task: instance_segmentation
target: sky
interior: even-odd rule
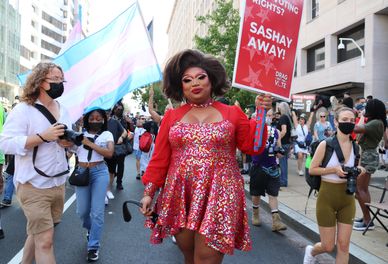
[[[139,0],[139,4],[146,24],[147,26],[151,20],[154,19],[153,26],[154,50],[159,64],[162,65],[165,59],[167,53],[168,45],[167,28],[173,5],[175,0]],[[97,31],[108,24],[112,20],[130,6],[133,0],[112,0],[108,1],[104,0],[94,0],[90,2],[90,21],[91,33]],[[131,99],[131,93],[125,97],[123,101],[129,106],[129,110],[133,113],[137,111],[142,111],[137,107],[138,103]]]

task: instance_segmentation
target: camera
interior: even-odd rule
[[[76,132],[67,128],[68,127],[64,124],[59,123],[56,125],[63,125],[64,127],[64,135],[63,135],[58,138],[63,139],[70,141],[72,141],[75,145],[79,146],[82,145],[82,141],[84,137],[83,133],[79,132]]]
[[[281,147],[275,146],[274,148],[272,147],[269,148],[268,152],[268,156],[273,156],[277,154],[285,155],[285,150]]]
[[[350,167],[342,166],[342,170],[347,173],[346,177],[347,181],[346,188],[346,193],[350,195],[354,194],[356,192],[357,178],[360,173],[361,172],[359,168],[355,167]]]

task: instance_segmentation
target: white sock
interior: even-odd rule
[[[243,165],[243,169],[246,171],[248,171],[249,167],[249,164],[248,163],[244,163]]]

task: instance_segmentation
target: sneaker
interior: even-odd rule
[[[367,224],[363,222],[355,222],[353,226],[353,230],[361,231],[365,231],[366,230]],[[368,230],[373,230],[375,227],[374,223],[372,222],[369,227]]]
[[[305,253],[304,257],[303,264],[314,264],[315,262],[315,257],[313,256],[312,255],[313,246],[309,245],[307,247],[306,245]]]
[[[122,184],[117,184],[116,189],[119,190],[123,190],[124,189]]]
[[[114,195],[113,194],[109,189],[106,194],[107,198],[111,200],[114,199]]]
[[[106,195],[105,197],[105,205],[106,207],[109,203],[108,197]]]
[[[4,233],[3,229],[0,228],[0,239],[4,239],[5,235],[4,237]]]
[[[87,261],[90,262],[97,261],[99,258],[99,251],[95,249],[90,249],[92,250],[88,250]]]
[[[10,201],[12,200],[7,200],[6,199],[2,200],[2,202],[0,204],[4,207],[10,207],[12,202]]]
[[[140,174],[137,174],[136,179],[139,180],[140,180]]]
[[[304,176],[304,174],[303,170],[300,170],[298,174],[300,176]]]
[[[363,222],[363,218],[361,217],[358,217],[354,218],[353,222],[355,223],[359,222]]]

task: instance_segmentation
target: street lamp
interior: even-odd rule
[[[364,67],[365,65],[365,59],[364,52],[361,48],[356,42],[354,39],[350,38],[339,38],[340,42],[338,46],[338,50],[345,49],[345,47],[343,43],[343,41],[350,41],[354,43],[356,47],[360,50],[361,54],[361,62],[360,60],[361,67]]]

